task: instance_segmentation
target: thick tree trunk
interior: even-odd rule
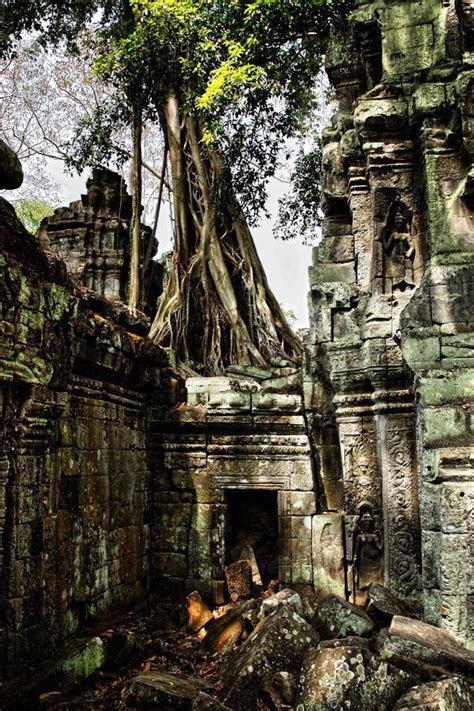
[[[221,172],[220,159],[203,148],[198,121],[192,116],[181,117],[177,98],[170,97],[165,112],[172,179],[175,221],[175,244],[173,268],[150,333],[151,338],[175,351],[178,360],[209,375],[220,372],[229,364],[238,364],[264,366],[272,362],[286,360],[300,362],[302,349],[300,341],[291,330],[277,301],[270,289],[242,210],[235,199],[216,209],[214,191]]]
[[[133,138],[132,173],[131,178],[132,200],[132,218],[130,230],[131,234],[129,284],[128,305],[135,309],[139,307],[141,299],[141,226],[142,176],[141,172],[142,164],[142,118],[140,109],[136,109],[134,115]]]

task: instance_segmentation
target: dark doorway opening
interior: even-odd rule
[[[268,490],[227,490],[226,494],[227,502],[227,539],[226,553],[227,563],[235,561],[242,557],[247,557],[249,546],[254,553],[263,586],[279,576],[278,545],[278,510],[277,491]]]

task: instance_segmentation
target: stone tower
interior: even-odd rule
[[[130,238],[129,234],[132,215],[132,200],[120,175],[106,168],[96,168],[86,183],[87,193],[67,207],[61,207],[55,210],[54,215],[43,220],[40,230],[40,236],[47,239],[50,248],[64,260],[68,270],[85,286],[112,300],[126,302],[129,261]],[[153,314],[157,298],[161,291],[162,267],[151,259],[144,278],[145,288],[143,309],[149,306]],[[151,228],[142,226],[144,253],[151,236]]]
[[[474,388],[473,330],[474,238],[474,137],[473,4],[453,0],[359,1],[345,32],[334,35],[327,57],[327,68],[340,108],[323,136],[324,232],[310,273],[312,330],[307,345],[305,378],[306,403],[319,459],[320,498],[329,522],[343,517],[347,593],[360,599],[370,579],[386,583],[394,593],[424,602],[426,619],[473,643],[474,575],[474,455],[471,417]],[[328,571],[320,564],[316,574],[328,584]],[[337,590],[341,583],[336,579],[329,581]]]

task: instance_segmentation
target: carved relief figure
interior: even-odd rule
[[[356,437],[348,445],[344,468],[346,483],[346,501],[348,509],[354,513],[358,512],[361,503],[371,502],[374,511],[377,503],[381,498],[381,484],[375,451],[375,443],[372,437],[365,434]]]
[[[341,548],[340,538],[337,531],[331,522],[325,525],[321,534],[320,542],[321,550],[321,559],[322,567],[332,579],[338,580],[342,578],[344,569],[343,558]]]
[[[407,286],[411,288],[415,287],[413,264],[416,252],[413,237],[412,216],[410,212],[400,201],[395,201],[390,210],[385,227],[382,233],[382,239],[384,254],[384,293],[390,293],[397,288],[404,290]]]
[[[352,593],[354,601],[359,601],[361,592],[365,591],[370,583],[382,580],[383,568],[382,552],[383,548],[383,534],[379,527],[371,505],[365,502],[359,508],[359,516],[355,523],[353,535],[352,578]]]

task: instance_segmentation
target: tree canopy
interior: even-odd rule
[[[346,18],[354,0],[124,0],[118,1],[83,0],[54,3],[43,0],[5,0],[0,9],[1,47],[4,53],[24,29],[34,29],[45,44],[67,39],[71,48],[82,49],[74,43],[86,26],[94,29],[90,35],[96,57],[94,68],[98,75],[116,88],[115,99],[108,96],[92,117],[85,116],[70,151],[70,161],[79,168],[89,163],[120,158],[110,137],[117,125],[131,123],[131,107],[140,103],[147,117],[156,118],[161,105],[170,93],[177,95],[186,112],[198,115],[204,127],[204,141],[217,149],[232,178],[232,188],[240,198],[247,217],[253,222],[264,209],[268,179],[276,172],[282,142],[307,128],[316,108],[315,78],[319,72],[329,30]],[[318,158],[316,150],[310,160]]]
[[[247,218],[253,222],[265,207],[267,181],[275,173],[282,143],[305,129],[316,108],[315,78],[320,70],[326,39],[331,28],[345,16],[352,3],[346,0],[169,0],[131,0],[128,13],[122,13],[122,22],[112,21],[105,8],[97,38],[95,69],[99,75],[117,87],[115,112],[110,105],[96,116],[97,122],[89,122],[88,128],[96,138],[98,125],[104,137],[104,119],[110,115],[116,121],[125,104],[119,97],[124,94],[134,103],[139,102],[149,114],[158,113],[169,95],[175,95],[186,113],[199,117],[203,132],[203,142],[219,153],[224,169],[221,176],[231,180],[232,191],[238,195]],[[225,199],[225,184],[221,181],[219,187]],[[90,156],[90,143],[84,155]]]
[[[74,49],[77,30],[89,23],[96,75],[113,88],[104,104],[83,121],[71,146],[71,162],[79,167],[112,157],[114,149],[109,138],[120,122],[136,127],[143,119],[160,123],[169,155],[175,226],[174,268],[150,335],[176,351],[178,359],[215,373],[231,362],[265,364],[277,358],[298,359],[302,350],[267,282],[248,228],[265,207],[268,181],[275,172],[283,142],[304,132],[312,120],[317,99],[315,88],[329,32],[346,17],[352,0],[123,0],[119,2],[78,2],[52,3],[28,0],[24,3],[4,3],[14,10],[8,19],[3,47],[29,25],[47,42],[61,34]],[[318,150],[300,166],[300,174],[317,168]],[[281,220],[289,224],[298,202],[290,198]],[[21,22],[16,24],[17,5],[22,5]],[[140,134],[135,130],[136,148],[140,148]],[[314,185],[315,210],[319,196]]]

